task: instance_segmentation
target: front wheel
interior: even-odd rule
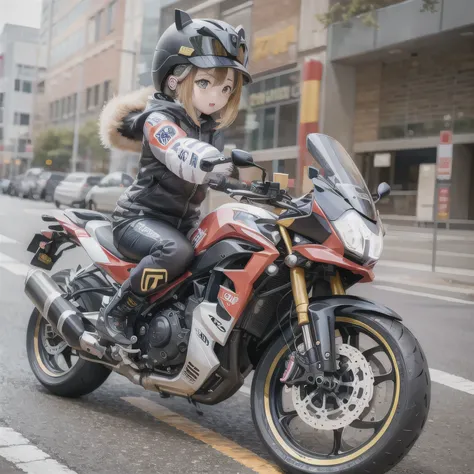
[[[32,370],[38,381],[51,392],[59,396],[75,398],[85,395],[93,391],[103,384],[110,374],[111,370],[102,365],[86,361],[78,357],[75,351],[69,346],[57,335],[52,327],[42,316],[36,308],[32,313],[28,324],[26,342],[28,359]],[[52,279],[62,288],[68,285],[69,270],[64,270],[52,275]]]
[[[336,338],[338,370],[332,379],[331,387],[300,382],[290,387],[279,381],[285,370],[289,355],[294,351],[302,351],[304,347],[300,333],[295,335],[290,331],[284,334],[271,345],[260,361],[253,380],[251,398],[254,423],[261,438],[279,465],[287,472],[329,474],[382,474],[393,468],[409,451],[421,433],[428,414],[430,402],[430,380],[427,362],[419,343],[410,331],[397,321],[368,316],[344,317],[336,319]]]

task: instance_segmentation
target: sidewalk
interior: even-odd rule
[[[393,215],[380,215],[385,226],[386,225],[405,226],[412,229],[431,229],[432,231],[434,225],[432,221],[418,221],[415,216]],[[474,231],[474,220],[454,219],[450,219],[448,223],[449,228],[455,230],[467,230]],[[439,224],[439,228],[446,228],[446,223],[441,221]]]
[[[408,289],[416,288],[425,290],[434,294],[453,294],[462,295],[463,298],[474,301],[474,271],[464,270],[468,274],[455,274],[444,271],[432,272],[429,265],[424,266],[420,264],[408,264],[404,262],[386,260],[382,260],[375,266],[375,284],[381,283],[385,283],[407,288]],[[462,272],[464,269],[452,269],[453,271]]]

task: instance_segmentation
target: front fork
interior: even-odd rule
[[[315,311],[312,315],[311,321],[308,313],[309,301],[304,269],[300,267],[295,267],[290,268],[290,275],[293,294],[297,312],[298,324],[301,328],[309,364],[309,369],[312,374],[316,376],[322,372],[331,373],[335,372],[337,368],[336,361],[334,320],[328,317],[319,317]],[[340,274],[337,272],[330,280],[330,284],[332,295],[345,295],[345,291],[341,281]],[[290,237],[286,228],[282,226],[279,227],[289,255],[292,255],[292,246]]]

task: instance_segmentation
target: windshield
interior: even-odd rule
[[[317,167],[320,173],[329,183],[333,187],[358,211],[371,220],[377,220],[377,216],[375,206],[372,198],[367,188],[366,184],[353,160],[341,144],[336,140],[326,135],[314,133],[307,136],[307,147],[316,162]]]

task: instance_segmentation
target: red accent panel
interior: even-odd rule
[[[122,284],[129,276],[129,272],[137,265],[134,263],[126,262],[122,260],[111,254],[108,250],[103,247],[101,247],[104,252],[107,256],[110,263],[97,263],[98,267],[99,266],[111,276],[117,283]]]
[[[150,302],[154,302],[159,299],[171,290],[183,282],[191,276],[192,276],[192,273],[188,271],[183,275],[167,286],[163,288],[157,293],[151,296],[150,298]]]
[[[253,284],[264,271],[266,267],[272,263],[278,257],[279,253],[273,244],[266,238],[241,222],[234,220],[234,212],[232,208],[219,208],[203,219],[199,228],[192,236],[190,241],[201,232],[200,240],[194,249],[196,254],[201,253],[217,242],[227,238],[238,238],[258,245],[264,249],[259,252],[255,252],[243,270],[227,270],[224,274],[234,282],[235,290],[235,295],[240,299],[233,306],[231,315],[235,318],[240,317],[253,291]]]
[[[187,136],[185,132],[172,121],[163,121],[158,124],[154,126],[149,129],[148,137],[150,145],[152,145],[164,151],[168,150],[175,142],[175,141],[179,139]],[[160,130],[166,126],[171,127],[175,130],[176,133],[166,145],[164,145],[156,138],[155,134]]]
[[[365,267],[357,264],[345,258],[333,250],[322,245],[313,244],[294,246],[293,250],[298,252],[309,260],[334,265],[348,270],[363,277],[361,282],[370,282],[374,280],[374,274],[371,268]]]

